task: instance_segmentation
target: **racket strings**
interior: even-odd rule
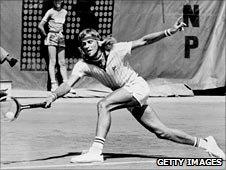
[[[11,120],[7,117],[7,113],[11,112],[11,115],[15,115],[17,111],[17,105],[15,101],[10,98],[8,99],[7,99],[3,101],[0,102],[1,119],[1,122],[7,121]]]

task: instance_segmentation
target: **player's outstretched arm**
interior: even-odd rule
[[[55,101],[56,99],[61,97],[68,93],[69,91],[70,93],[71,88],[80,78],[79,76],[75,75],[71,75],[67,82],[62,83],[59,87],[48,96],[45,100],[46,103],[45,108],[46,108],[50,107],[51,103]]]
[[[172,28],[166,29],[168,30],[153,33],[146,35],[139,39],[134,41],[132,41],[132,49],[133,49],[144,46],[145,45],[151,44],[160,40],[166,37],[170,36],[174,34],[178,31],[183,30],[183,26],[184,28],[186,25],[186,24],[182,22],[182,17],[180,17],[180,19],[179,17],[175,23]]]

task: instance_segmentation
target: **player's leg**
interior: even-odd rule
[[[152,132],[159,138],[163,139],[167,139],[178,143],[190,145],[194,145],[195,143],[195,137],[191,136],[180,130],[174,129],[168,127],[162,123],[157,115],[153,109],[149,106],[147,105],[145,105],[141,107],[137,107],[130,109],[130,110],[132,114],[136,119],[139,122],[147,129],[151,132]]]
[[[49,45],[48,47],[49,57],[49,69],[48,67],[51,83],[51,91],[53,91],[58,87],[56,79],[55,71],[56,61],[56,46]]]
[[[108,95],[107,97],[99,101],[97,105],[98,115],[98,119],[96,132],[96,136],[98,136],[102,138],[106,138],[106,136],[109,130],[111,122],[111,113],[112,111],[133,106],[139,106],[139,102],[133,97],[133,95],[123,88],[121,88],[117,90]]]
[[[210,155],[221,158],[225,159],[225,155],[223,151],[219,148],[216,142],[212,136],[205,138],[205,139],[192,136],[182,131],[177,129],[173,129],[166,126],[162,123],[155,112],[150,106],[145,105],[142,107],[135,107],[131,109],[130,110],[133,116],[147,129],[151,132],[155,133],[158,138],[170,140],[177,143],[189,145],[199,147],[206,150]]]
[[[65,54],[65,48],[63,47],[59,47],[58,50],[58,61],[60,68],[60,72],[62,76],[63,80],[63,82],[66,82],[67,80],[67,71],[66,67]]]
[[[107,97],[98,102],[97,108],[98,112],[98,119],[96,129],[96,136],[92,145],[87,153],[79,156],[76,156],[71,159],[71,162],[102,162],[103,160],[102,152],[105,139],[110,128],[111,122],[111,111],[123,108],[127,108],[133,106],[137,106],[140,104],[134,98],[131,93],[130,93],[126,90],[122,88],[121,88],[117,90],[108,95]]]

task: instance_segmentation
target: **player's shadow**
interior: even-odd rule
[[[153,155],[139,154],[123,153],[104,153],[103,156],[104,154],[104,158],[105,160],[109,159],[120,158],[162,158],[166,156],[162,155]]]
[[[104,160],[118,158],[154,158],[152,159],[161,158],[171,158],[164,155],[155,155],[139,154],[122,153],[103,153],[104,157]],[[45,161],[55,159],[63,158],[68,157],[79,155],[82,153],[80,152],[69,152],[69,153],[62,155],[46,157],[47,158],[42,158],[26,160],[14,161],[5,161],[1,162],[1,164],[5,164],[22,163],[28,162]]]

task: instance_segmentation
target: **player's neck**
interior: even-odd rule
[[[98,50],[94,58],[93,57],[93,61],[99,61],[104,59],[104,55],[102,51]]]
[[[58,11],[58,12],[62,10],[62,8],[53,7],[54,10]]]
[[[94,64],[103,69],[104,69],[106,65],[106,60],[105,56],[103,52],[99,51],[93,60],[93,63],[96,63]]]

